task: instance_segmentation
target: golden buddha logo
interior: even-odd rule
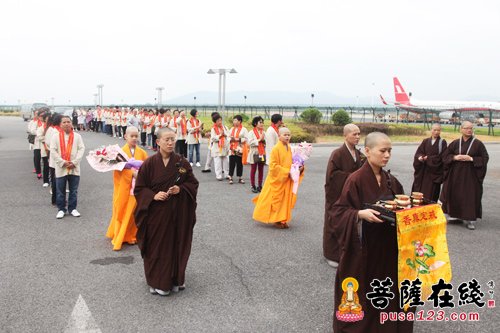
[[[354,322],[362,320],[364,317],[364,313],[360,304],[359,299],[357,292],[359,288],[359,284],[357,280],[352,277],[348,277],[343,280],[342,285],[343,294],[342,297],[341,302],[336,313],[336,316],[338,320],[346,322]]]

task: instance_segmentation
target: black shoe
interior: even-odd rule
[[[206,169],[202,170],[202,173],[210,173],[211,171],[211,169]]]
[[[262,189],[262,186],[258,186],[257,189],[258,192],[260,193]]]
[[[252,186],[251,189],[253,193],[258,193],[259,192],[257,188],[258,187]]]

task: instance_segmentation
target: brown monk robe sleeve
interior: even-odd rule
[[[425,151],[425,147],[427,139],[424,139],[421,143],[417,149],[417,151],[415,152],[413,164],[415,171],[416,171],[422,167],[424,163],[418,160],[419,157],[424,156],[426,155]]]
[[[424,174],[424,170],[425,162],[420,161],[418,157],[425,156],[426,154],[425,149],[428,139],[424,139],[419,146],[416,151],[414,157],[413,165],[414,169],[414,180],[412,188],[412,191],[420,191],[422,185]]]
[[[138,229],[137,235],[138,245],[141,250],[141,254],[144,255],[144,246],[143,242],[146,229],[146,220],[148,212],[148,209],[156,194],[151,188],[151,180],[153,160],[157,155],[150,156],[152,157],[147,158],[140,168],[137,176],[134,191],[134,193],[137,203],[134,215],[135,217],[135,222]]]
[[[426,165],[429,169],[432,175],[433,181],[437,183],[442,183],[443,165],[443,157],[444,153],[447,149],[447,144],[446,140],[440,138],[441,141],[437,141],[428,155],[427,161],[425,161]],[[441,145],[441,148],[438,147]],[[441,149],[441,153],[439,150]]]
[[[448,176],[451,167],[454,162],[454,155],[459,154],[458,151],[458,140],[454,140],[444,151],[442,155],[443,171],[443,180],[446,180]]]
[[[421,143],[417,149],[417,150],[414,155],[414,159],[413,164],[415,171],[422,169],[422,168],[424,165],[425,164],[418,159],[418,158],[422,156],[426,156],[427,155],[426,148],[427,143],[429,139],[424,139]]]
[[[335,204],[330,213],[337,223],[329,224],[330,232],[334,233],[340,242],[346,246],[355,245],[360,247],[360,239],[361,235],[358,233],[358,229],[360,221],[358,219],[358,212],[361,208],[363,201],[362,194],[356,183],[352,181],[352,177],[348,178],[344,186],[345,190]]]
[[[489,160],[489,155],[483,143],[484,142],[478,141],[477,144],[477,151],[474,155],[473,158],[473,162],[472,162],[475,169],[476,174],[480,183],[482,184],[484,180],[487,170],[487,164]]]
[[[341,158],[353,158],[350,156],[344,156],[347,154],[342,154],[342,150],[338,149],[332,153],[328,163],[326,175],[325,190],[327,203],[332,204],[339,198],[344,184],[347,178],[352,172],[351,170],[345,172],[346,167],[343,168],[341,164]]]

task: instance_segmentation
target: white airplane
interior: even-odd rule
[[[500,102],[474,101],[418,101],[414,99],[410,100],[411,92],[409,97],[396,76],[393,79],[394,84],[395,100],[392,104],[397,107],[404,110],[417,113],[444,113],[449,114],[449,112],[456,113],[466,112],[477,113],[485,113],[491,111],[496,112],[500,112]],[[380,96],[384,105],[389,105],[381,95]]]

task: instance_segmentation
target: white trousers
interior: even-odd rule
[[[229,161],[227,156],[222,156],[220,157],[213,157],[215,170],[215,174],[217,179],[222,179],[222,172],[224,172],[224,177],[227,177],[229,173]]]
[[[211,156],[211,152],[210,147],[207,152],[207,155],[205,167],[204,169],[206,170],[210,169],[212,165],[213,157]]]

